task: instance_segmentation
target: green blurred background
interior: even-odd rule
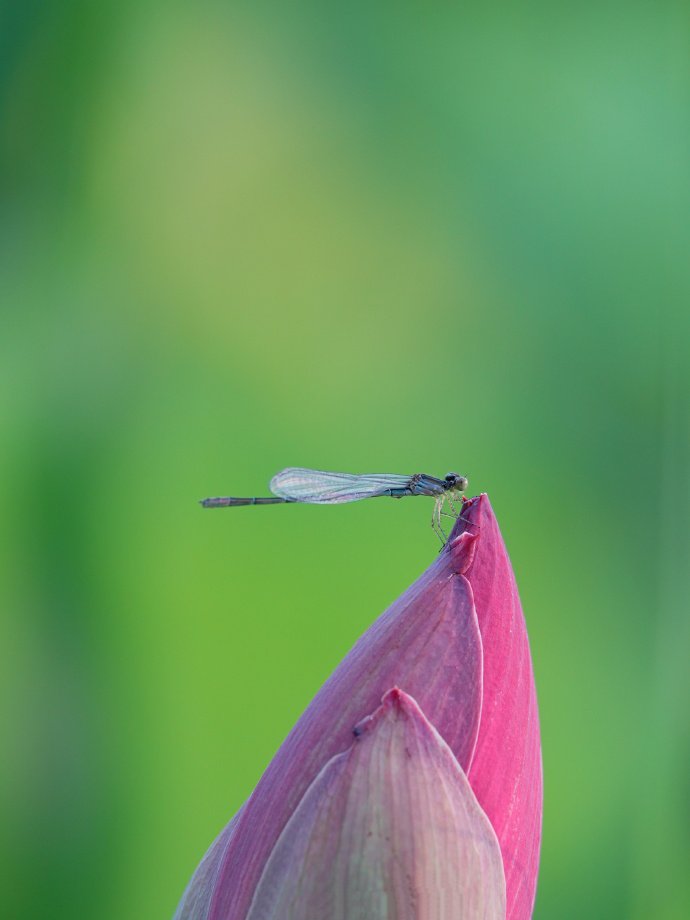
[[[687,9],[684,4],[586,3],[363,5],[30,0],[5,6],[0,25],[0,372],[2,655],[2,900],[10,918],[168,918],[205,848],[248,794],[300,712],[358,635],[435,557],[428,501],[202,512],[195,500],[210,494],[264,494],[271,475],[288,464],[360,471],[466,472],[473,492],[488,490],[512,555],[530,631],[541,708],[546,794],[537,918],[686,918],[690,911],[689,548],[688,110]]]

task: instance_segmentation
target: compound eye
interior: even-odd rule
[[[448,473],[445,478],[445,481],[454,491],[463,492],[467,489],[468,483],[468,479],[465,477],[457,473]]]

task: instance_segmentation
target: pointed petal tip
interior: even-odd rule
[[[479,495],[463,500],[462,512],[457,519],[451,531],[447,545],[447,550],[451,553],[456,570],[460,574],[466,574],[473,562],[478,542],[482,535],[482,530],[494,530],[497,526],[495,516],[487,493],[480,493]]]
[[[409,715],[421,711],[415,700],[395,685],[384,693],[376,710],[357,723],[353,729],[354,736],[358,738],[372,730],[386,715],[396,719],[401,715]]]
[[[365,738],[356,740],[348,750],[332,758],[310,784],[274,845],[255,890],[247,916],[248,920],[282,920],[286,917],[336,919],[393,917],[470,917],[485,920],[505,920],[505,880],[499,842],[459,763],[412,696],[395,686],[383,694],[382,701],[366,722]]]
[[[411,698],[406,694],[396,685],[386,692],[381,699],[381,703],[383,707],[392,708],[401,708],[407,700],[411,700]]]
[[[458,535],[470,527],[479,525],[481,517],[488,512],[492,512],[490,500],[487,493],[481,493],[470,498],[464,498],[463,501],[462,511],[453,530],[458,532],[454,535]]]
[[[464,498],[461,512],[452,529],[445,549],[450,555],[455,572],[464,576],[472,564],[481,532],[479,521],[488,502],[488,498],[485,493],[481,494],[470,499]]]
[[[478,532],[474,533],[467,531],[462,531],[454,536],[452,532],[450,538],[446,546],[446,551],[449,553],[455,573],[459,575],[465,575],[471,566],[473,561],[479,536]]]
[[[381,701],[381,705],[378,711],[383,715],[420,717],[426,719],[417,701],[410,695],[396,685],[384,694]]]

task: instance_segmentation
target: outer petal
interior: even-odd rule
[[[411,697],[395,689],[386,694],[379,709],[358,728],[358,736],[350,750],[331,759],[309,787],[271,853],[248,914],[248,920],[488,920],[502,920],[505,916],[505,885],[501,855],[496,836],[455,757]]]
[[[482,656],[481,643],[471,589],[461,573],[468,563],[475,537],[467,532],[439,556],[415,584],[386,611],[362,637],[324,685],[278,751],[242,811],[215,877],[213,896],[206,914],[181,906],[177,920],[244,920],[257,884],[278,837],[309,786],[329,759],[350,747],[353,726],[374,710],[389,687],[398,686],[418,700],[427,716],[451,748],[461,766],[467,770],[475,746],[481,706],[482,684]]]
[[[178,906],[173,920],[178,920],[183,917],[204,920],[208,917],[220,867],[228,846],[234,835],[238,819],[242,811],[241,808],[210,846],[185,890]]]
[[[467,530],[479,534],[466,575],[473,592],[484,649],[484,700],[476,749],[468,776],[474,792],[497,833],[503,855],[507,892],[507,920],[528,920],[532,915],[538,871],[542,813],[542,770],[539,722],[535,686],[527,632],[513,572],[497,522],[487,496],[481,495],[466,504],[449,541],[466,539]]]

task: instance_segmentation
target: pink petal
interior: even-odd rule
[[[482,682],[482,649],[470,585],[460,574],[469,563],[475,537],[467,532],[437,558],[427,571],[373,624],[328,679],[282,745],[244,807],[215,878],[214,892],[208,911],[198,914],[182,907],[177,920],[243,920],[267,860],[279,836],[308,787],[329,759],[350,747],[353,726],[379,705],[382,695],[394,685],[413,695],[449,746],[462,767],[466,769],[474,752],[481,708]]]
[[[359,735],[348,751],[331,759],[309,787],[273,849],[254,896],[247,920],[502,920],[505,916],[505,884],[500,850],[496,836],[455,757],[410,696],[396,689],[387,693],[377,711],[358,728]]]
[[[527,632],[513,572],[497,522],[487,495],[481,495],[466,504],[450,538],[464,539],[468,530],[479,534],[474,554],[465,574],[472,588],[484,650],[484,697],[477,745],[468,775],[474,792],[496,831],[503,855],[507,894],[507,920],[528,920],[532,915],[538,871],[542,813],[542,770],[539,722],[535,686]]]

